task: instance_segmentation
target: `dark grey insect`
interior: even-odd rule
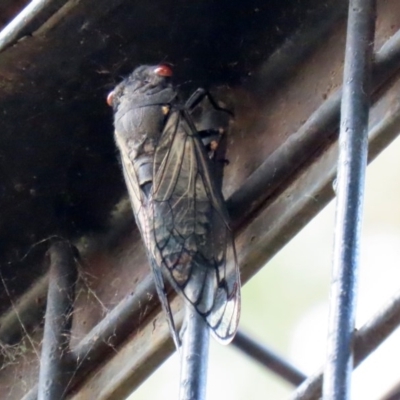
[[[236,333],[240,311],[240,280],[232,236],[222,195],[213,178],[208,154],[191,116],[191,110],[209,94],[200,88],[184,105],[179,101],[176,88],[171,83],[172,69],[167,65],[140,66],[110,93],[108,102],[114,110],[115,139],[120,152],[124,175],[136,221],[145,244],[160,300],[167,315],[173,337],[178,348],[180,342],[164,288],[164,277],[168,279],[174,289],[190,303],[204,319],[217,339],[223,343],[228,343]],[[211,98],[212,105],[217,107]]]

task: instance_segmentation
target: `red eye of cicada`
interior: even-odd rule
[[[154,72],[156,74],[163,77],[171,77],[173,74],[172,70],[170,66],[165,64],[160,64],[162,65],[157,66]]]
[[[115,91],[112,91],[108,94],[107,99],[106,101],[108,105],[112,107],[113,106],[114,92]]]

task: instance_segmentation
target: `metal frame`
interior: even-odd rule
[[[262,164],[228,200],[229,209],[234,220],[245,282],[314,215],[332,198],[331,184],[335,174],[335,162],[336,156],[335,131],[338,121],[341,93],[337,91],[280,147]],[[154,346],[153,353],[144,350],[129,361],[120,376],[109,382],[106,378],[115,376],[116,366],[140,349],[148,349],[149,344],[145,332],[152,334],[160,316],[150,313],[155,307],[155,291],[151,280],[147,276],[132,295],[128,296],[117,306],[77,345],[73,346],[71,365],[77,368],[77,376],[81,371],[85,374],[110,353],[110,346],[120,346],[118,354],[94,376],[90,377],[86,383],[93,388],[92,393],[100,399],[112,398],[122,398],[131,388],[140,383],[152,368],[143,366],[145,360],[161,362],[172,350],[167,331],[160,327],[152,337]],[[399,300],[395,299],[356,334],[355,349],[356,365],[388,336],[400,322]],[[376,55],[373,70],[373,87],[375,91],[400,68],[400,32],[396,33],[381,49]],[[400,107],[394,107],[370,131],[370,157],[374,157],[397,136],[400,125]],[[11,312],[5,320],[9,323],[0,325],[1,338],[17,337],[20,328],[16,322],[21,315],[31,318],[32,310],[38,318],[42,307],[31,304],[36,295],[42,296],[47,284],[46,277],[38,284],[19,306],[22,312],[16,317],[16,312]],[[296,392],[293,398],[300,399],[310,398],[310,390],[320,391],[321,376],[313,380],[308,379]],[[143,327],[143,335],[120,347],[134,325],[131,320],[144,318],[149,317]],[[390,93],[383,93],[383,103],[387,106],[395,96]],[[85,398],[85,387],[73,399]],[[36,398],[35,388],[25,398]],[[180,309],[179,300],[173,300],[174,309]],[[297,171],[296,180],[292,179],[293,171]],[[264,226],[272,227],[266,232]],[[320,170],[326,171],[322,177]],[[311,152],[315,156],[310,160]],[[75,385],[81,384],[77,379]],[[257,236],[254,240],[254,231]]]

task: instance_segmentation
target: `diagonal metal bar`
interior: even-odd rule
[[[0,318],[0,342],[2,343],[11,344],[17,342],[20,338],[23,330],[35,325],[43,318],[47,294],[49,275],[44,275],[41,279],[37,281],[35,285],[20,298],[18,303]]]
[[[273,350],[265,345],[261,344],[242,331],[238,331],[231,344],[251,358],[257,361],[267,368],[275,373],[282,378],[294,385],[300,385],[308,377],[279,355]]]
[[[66,384],[69,379],[69,375],[65,361],[69,350],[70,329],[72,322],[72,311],[75,294],[75,286],[77,278],[77,273],[73,251],[74,250],[69,242],[61,241],[52,245],[48,252],[50,263],[49,285],[44,330],[42,350],[40,364],[40,368],[38,388],[38,400],[61,400],[65,398],[66,392]]]
[[[360,329],[355,332],[354,339],[354,366],[357,366],[381,344],[386,340],[389,335],[393,333],[396,328],[400,325],[400,290],[374,315]],[[306,379],[306,381],[291,395],[290,400],[316,400],[320,398],[321,394],[323,376],[321,371]]]
[[[323,400],[347,400],[350,395],[351,377],[353,365],[352,344],[355,321],[355,311],[357,295],[359,262],[359,244],[360,240],[368,146],[369,82],[375,20],[375,0],[350,0],[349,7],[343,89],[341,108],[341,123],[340,127],[335,234],[330,299],[330,313],[328,331],[327,354],[323,387]]]
[[[6,26],[0,31],[0,52],[11,46],[25,35],[30,34],[41,26],[50,16],[64,5],[68,0],[33,0]]]
[[[398,400],[400,397],[400,382],[397,382],[394,386],[389,389],[385,394],[381,396],[379,400]]]

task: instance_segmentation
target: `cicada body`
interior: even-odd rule
[[[206,91],[199,91],[184,105],[179,101],[176,89],[170,81],[172,70],[166,65],[138,67],[128,78],[119,84],[109,96],[108,100],[114,109],[115,139],[120,152],[124,175],[136,221],[143,238],[161,302],[167,314],[174,339],[178,346],[179,340],[164,289],[163,277],[167,278],[175,290],[189,302],[205,320],[215,337],[222,343],[229,343],[236,332],[240,313],[240,280],[233,240],[221,191],[214,181],[210,160],[206,149],[191,117],[191,109],[206,95]]]

